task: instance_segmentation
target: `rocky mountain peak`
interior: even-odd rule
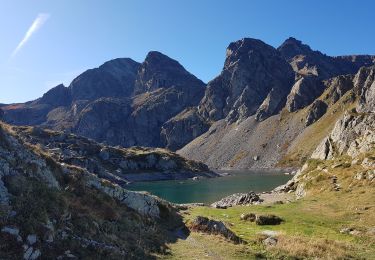
[[[102,70],[108,72],[120,81],[123,77],[132,75],[134,78],[140,64],[130,58],[118,58],[106,62],[99,67]]]
[[[135,85],[135,94],[139,94],[155,90],[159,88],[166,88],[174,86],[183,88],[188,87],[192,88],[195,87],[203,87],[204,83],[193,75],[188,72],[180,63],[173,59],[159,52],[155,51],[150,51],[147,56],[145,60],[140,66],[136,80]]]
[[[278,56],[277,55],[274,48],[260,40],[251,38],[243,38],[243,39],[230,43],[226,51],[226,58],[224,66],[225,69],[230,69],[231,67],[239,62],[248,60],[254,53],[264,54],[265,55],[269,54]]]
[[[54,107],[63,106],[69,105],[71,101],[71,97],[69,89],[62,84],[59,85],[51,89],[42,96],[37,102],[41,104],[46,104],[50,105]]]
[[[305,55],[314,51],[307,45],[302,43],[302,41],[295,39],[297,38],[290,37],[282,43],[277,49],[281,54],[284,57],[288,60],[296,56],[297,55]]]
[[[200,105],[200,111],[203,116],[212,120],[218,120],[226,117],[231,122],[244,119],[253,114],[263,114],[258,118],[261,120],[270,115],[274,114],[289,91],[293,80],[294,74],[290,66],[275,48],[257,39],[244,38],[229,45],[227,49],[227,55],[222,73],[208,84],[205,96]]]

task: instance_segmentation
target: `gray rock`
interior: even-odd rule
[[[108,148],[102,148],[100,151],[99,155],[102,160],[107,161],[110,157],[110,152]]]
[[[263,244],[267,246],[275,246],[277,244],[278,240],[277,238],[273,237],[270,237],[266,238],[264,241],[263,239]]]
[[[241,220],[250,221],[250,222],[254,222],[256,218],[256,215],[252,213],[242,213],[240,217]]]
[[[9,203],[9,194],[7,189],[5,185],[4,186],[4,182],[1,179],[1,173],[0,176],[0,205],[8,205]]]
[[[305,107],[311,104],[316,98],[320,96],[323,91],[325,87],[321,81],[317,76],[306,76],[300,78],[294,85],[290,93],[287,98],[286,107],[289,112],[293,112],[297,110]]]
[[[331,139],[328,137],[324,139],[322,139],[324,140],[320,143],[311,156],[311,158],[316,159],[324,160],[328,160],[333,158],[333,147]]]
[[[258,204],[262,202],[260,198],[257,194],[253,192],[248,192],[250,193],[238,193],[230,195],[218,201],[211,204],[211,207],[217,208],[220,207],[231,207],[237,205],[243,205]]]
[[[367,158],[364,158],[361,164],[361,166],[365,167],[363,168],[369,168],[367,169],[371,168],[374,169],[375,167],[375,160],[371,158],[365,157]]]
[[[231,230],[227,228],[223,222],[219,221],[212,220],[205,217],[199,216],[194,219],[190,225],[190,229],[196,231],[202,232],[210,234],[220,235],[237,244],[243,242],[239,237],[234,234]]]
[[[354,76],[352,75],[341,75],[324,81],[325,89],[326,87],[326,92],[327,94],[323,96],[323,101],[325,101],[328,105],[332,105],[334,104],[341,98],[350,90],[354,88],[354,85],[353,80]]]
[[[34,250],[29,259],[29,260],[33,260],[38,259],[41,255],[41,253],[39,249],[35,249],[37,250]]]
[[[306,126],[308,126],[320,119],[326,112],[328,107],[328,105],[323,101],[319,100],[315,100],[310,107],[308,111],[308,114],[306,118]]]
[[[354,78],[354,84],[355,88],[360,94],[360,98],[358,103],[357,110],[359,112],[370,112],[374,113],[375,111],[375,66],[371,66],[373,67],[365,68],[361,68]]]
[[[189,142],[202,134],[207,131],[209,127],[209,123],[202,117],[199,115],[197,107],[186,109],[162,125],[161,136],[165,145],[165,147],[172,150],[176,150],[182,147]]]
[[[33,253],[33,246],[32,248],[31,246],[27,248],[24,253],[23,258],[23,259],[28,260],[30,260]]]
[[[136,74],[140,64],[128,58],[116,59],[105,63],[98,68],[88,70],[83,73],[73,80],[69,87],[71,94],[72,100],[94,100],[103,97],[127,97],[133,94]]]
[[[35,234],[31,234],[27,236],[26,240],[29,245],[32,245],[36,243],[37,241],[37,236]]]
[[[275,237],[279,235],[280,233],[278,231],[270,230],[265,230],[259,233],[268,237]]]

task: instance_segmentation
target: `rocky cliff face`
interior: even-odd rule
[[[305,76],[307,77],[302,77],[293,85],[292,89],[287,98],[286,107],[289,112],[293,112],[297,110],[305,107],[312,103],[312,101],[321,95],[325,87],[321,81],[315,76]]]
[[[216,120],[227,118],[229,122],[233,122],[244,119],[252,115],[257,114],[257,118],[262,119],[274,114],[284,105],[286,95],[289,93],[292,83],[294,75],[291,68],[274,48],[266,44],[259,40],[245,38],[239,41],[231,43],[227,49],[227,54],[222,73],[208,84],[205,96],[199,106],[200,113],[206,118],[210,120]]]
[[[193,140],[207,131],[209,127],[209,123],[199,114],[197,106],[196,107],[188,108],[183,111],[176,116],[164,123],[162,128],[161,135],[164,141],[164,145],[169,149],[174,150],[181,148],[186,144]]]
[[[374,158],[375,144],[375,114],[373,110],[373,102],[374,94],[373,90],[375,83],[374,73],[375,67],[362,67],[355,76],[343,76],[337,77],[327,82],[332,86],[336,86],[341,82],[341,87],[336,88],[341,91],[352,85],[353,90],[348,91],[356,95],[357,100],[342,114],[336,122],[331,130],[316,147],[311,156],[293,178],[285,185],[279,187],[274,191],[281,192],[295,192],[297,198],[303,197],[309,194],[315,194],[323,192],[341,192],[350,193],[358,189],[365,189],[360,193],[367,194],[373,190],[373,186],[375,182],[375,162]],[[329,94],[335,93],[330,88],[326,96],[337,97]]]
[[[375,134],[374,115],[374,104],[375,88],[374,67],[360,69],[354,78],[354,83],[355,89],[359,94],[359,99],[356,108],[351,111],[346,112],[344,116],[340,120],[336,122],[335,126],[332,131],[319,145],[312,155],[312,158],[321,160],[332,159],[336,156],[340,156],[345,154],[353,157],[370,152],[374,147]]]
[[[354,72],[363,64],[372,64],[372,56],[361,56],[356,59],[351,59],[347,57],[329,57],[313,50],[309,47],[294,39],[289,39],[278,49],[282,56],[290,62],[296,73],[296,81],[291,89],[286,100],[285,109],[277,115],[269,117],[261,122],[256,114],[239,123],[225,123],[223,119],[212,123],[210,129],[204,134],[182,148],[179,153],[189,158],[200,159],[213,168],[226,168],[273,167],[277,165],[288,166],[299,164],[294,160],[304,161],[311,155],[316,147],[333,128],[336,121],[349,109],[355,104],[355,100],[360,99],[357,110],[364,111],[370,111],[372,78],[371,68],[362,67],[357,74],[340,75],[327,79],[323,79],[339,73]],[[309,58],[303,60],[303,67],[296,66],[295,61],[301,54]],[[335,145],[325,141],[322,145],[323,151]],[[323,75],[318,71],[324,71]],[[210,91],[208,86],[206,92]],[[353,62],[352,66],[348,62]]]
[[[197,137],[197,133],[201,134],[208,130],[208,126],[214,122],[219,120],[224,119],[230,124],[234,122],[241,122],[245,120],[249,117],[255,115],[257,121],[261,121],[279,112],[284,105],[288,94],[293,83],[294,74],[289,64],[283,59],[278,51],[260,40],[245,38],[244,39],[231,43],[227,49],[224,67],[220,75],[208,83],[204,96],[196,109],[190,110],[188,118],[182,114],[177,116],[169,121],[163,128],[163,135],[166,140],[168,147],[175,148],[180,148],[187,143]],[[175,131],[181,128],[181,132]],[[179,138],[180,134],[185,137]]]

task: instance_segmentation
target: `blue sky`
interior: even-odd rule
[[[358,54],[375,54],[375,15],[375,1],[367,0],[308,1],[298,0],[281,1],[253,0],[222,1],[216,0],[108,0],[103,1],[89,0],[11,0],[0,0],[0,103],[22,102],[37,98],[52,87],[60,83],[69,84],[72,79],[84,70],[98,66],[108,60],[119,57],[129,57],[141,62],[149,50],[158,50],[177,60],[191,72],[206,82],[216,76],[222,68],[225,56],[225,49],[230,42],[246,37],[258,38],[276,47],[289,37],[293,36],[329,55]]]

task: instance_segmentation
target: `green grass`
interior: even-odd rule
[[[216,259],[209,252],[214,252],[223,259],[254,259],[261,256],[268,258],[286,257],[286,259],[295,257],[308,258],[320,257],[324,259],[335,258],[328,252],[335,252],[337,259],[349,257],[355,259],[370,259],[375,253],[375,240],[365,236],[353,236],[339,233],[342,228],[355,226],[359,229],[364,229],[367,223],[357,224],[359,216],[352,215],[342,209],[343,205],[338,202],[339,197],[323,196],[318,198],[301,200],[293,203],[268,206],[241,206],[225,209],[217,209],[205,207],[195,207],[185,214],[186,222],[197,216],[204,216],[225,222],[229,228],[249,244],[243,245],[234,245],[220,237],[216,236],[192,233],[192,238],[199,246],[192,244],[190,237],[186,240],[180,240],[176,243],[169,245],[172,253],[166,259],[179,259],[194,255],[199,259]],[[285,221],[281,225],[271,226],[259,226],[254,223],[240,220],[241,213],[272,214],[282,217]],[[273,248],[267,248],[261,244],[260,239],[262,235],[260,233],[266,230],[271,230],[279,232],[280,245]],[[300,253],[308,248],[312,251],[304,256]],[[296,245],[292,251],[286,247],[292,244]],[[375,216],[373,208],[368,214]]]
[[[197,216],[204,216],[225,222],[227,226],[247,243],[246,245],[234,245],[218,236],[201,234],[193,232],[191,235],[192,239],[182,240],[170,245],[170,254],[165,258],[170,259],[256,259],[262,257],[268,259],[374,259],[375,251],[375,236],[366,233],[369,228],[375,227],[375,189],[374,184],[367,181],[358,181],[353,179],[354,174],[361,169],[360,165],[347,167],[345,163],[349,158],[343,157],[333,161],[324,161],[310,160],[308,168],[305,175],[307,180],[308,196],[303,199],[284,204],[238,206],[226,209],[217,209],[206,207],[195,207],[183,213],[184,218],[187,223]],[[240,220],[241,213],[274,214],[284,219],[283,224],[272,226],[259,226],[254,223]],[[267,230],[278,231],[278,244],[274,247],[267,247],[263,245],[261,232]],[[351,227],[363,232],[359,235],[341,234],[340,230],[346,227]],[[337,176],[342,189],[338,191],[333,191],[331,179],[333,175]],[[332,169],[331,165],[341,162],[343,165]],[[328,169],[328,173],[317,169]]]

